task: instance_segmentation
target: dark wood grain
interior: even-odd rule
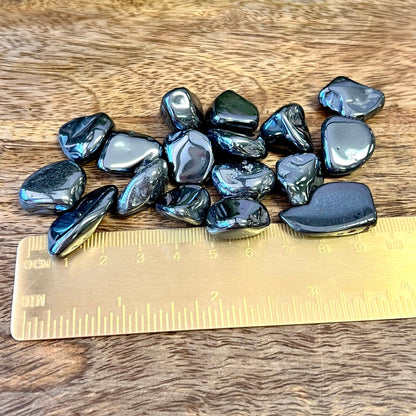
[[[199,96],[205,109],[221,91],[231,88],[257,104],[263,120],[281,105],[296,101],[304,107],[315,146],[320,151],[320,125],[327,115],[319,106],[316,93],[334,77],[342,74],[382,90],[387,95],[384,111],[368,121],[378,141],[373,157],[347,179],[364,182],[371,188],[380,216],[416,215],[416,142],[415,135],[416,85],[416,3],[412,0],[337,1],[333,0],[231,1],[122,0],[82,2],[77,0],[57,1],[48,0],[10,1],[0,0],[0,201],[1,207],[0,250],[0,413],[6,415],[249,415],[408,415],[416,413],[416,320],[407,320],[192,332],[19,343],[11,339],[9,330],[15,254],[18,241],[28,233],[46,233],[52,219],[46,216],[31,216],[18,208],[17,193],[22,181],[37,168],[63,158],[55,136],[60,125],[77,116],[104,110],[111,115],[119,128],[135,130],[162,139],[168,131],[157,115],[161,96],[171,88],[184,85]],[[126,220],[108,216],[100,226],[100,230],[135,229],[173,226],[150,209]],[[91,163],[86,166],[89,190],[103,184],[115,183],[122,187],[128,180],[102,173]],[[288,205],[280,196],[272,195],[264,200],[276,222],[278,212]],[[266,161],[272,167],[281,155],[269,155]]]

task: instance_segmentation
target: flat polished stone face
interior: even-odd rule
[[[340,76],[337,77],[321,90],[319,94],[319,101],[324,107],[342,116],[359,119],[364,121],[375,115],[382,110],[385,102],[385,98],[383,93],[377,89],[371,88],[356,82],[346,77]]]
[[[149,136],[134,132],[118,131],[112,134],[107,141],[98,160],[97,166],[101,169],[107,172],[118,173],[132,173],[142,163],[151,161],[162,156],[162,147],[156,140]]]
[[[296,231],[312,236],[338,236],[358,233],[366,230],[375,225],[377,220],[377,215],[372,196],[370,190],[365,184],[353,182],[335,182],[325,184],[317,188],[311,197],[309,204],[293,207],[278,214],[283,221]]]
[[[204,117],[203,115],[202,106],[197,96],[190,92],[187,88],[182,87],[173,89],[165,94],[162,99],[160,109],[160,113],[167,126],[173,131],[178,130],[197,129],[201,126]]]
[[[71,160],[77,163],[83,163],[95,158],[101,147],[109,136],[114,128],[114,124],[110,117],[104,113],[98,113],[93,115],[76,118],[64,124],[59,130],[58,137],[61,148],[65,155]]]
[[[19,202],[22,208],[27,211],[32,213],[53,214],[60,213],[71,209],[83,194],[87,179],[84,170],[74,162],[65,160],[53,163],[43,167],[28,177],[21,186],[19,193]]]
[[[303,109],[299,104],[293,103],[280,108],[267,119],[262,125],[260,129],[260,136],[264,139],[269,150],[280,152],[298,153],[301,152],[313,152],[313,146],[309,130],[307,125]]]
[[[91,236],[114,203],[117,196],[117,188],[111,184],[97,189],[84,196],[73,209],[64,213],[54,221],[49,230],[48,237],[48,250],[51,255],[65,256],[69,254],[77,248]]]
[[[270,224],[270,218],[266,207],[258,201],[248,198],[229,197],[220,200],[211,206],[208,212],[206,220],[207,228],[208,233],[218,238],[225,239],[233,239],[250,237],[260,233]]]
[[[322,124],[321,135],[324,162],[327,173],[333,176],[342,176],[350,173],[365,163],[371,156],[375,147],[375,138],[371,129],[365,122],[340,116],[331,116]]]
[[[256,106],[238,94],[231,90],[227,90],[218,96],[207,113],[206,120],[207,124],[213,128],[217,128],[245,133],[251,133],[257,129],[259,120],[259,113]]]
[[[156,205],[156,211],[166,218],[182,221],[194,225],[200,225],[204,223],[206,215],[211,203],[209,193],[199,185],[189,184],[191,185],[182,185],[173,189],[160,197]]]

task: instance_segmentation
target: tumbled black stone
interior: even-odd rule
[[[314,153],[301,153],[288,156],[279,160],[276,164],[276,174],[278,183],[282,191],[289,199],[291,205],[302,205],[307,203],[312,192],[319,186],[323,184],[323,180],[321,164],[319,159]]]
[[[258,200],[270,193],[274,186],[276,181],[275,175],[272,169],[260,162],[252,162],[244,161],[240,163],[231,163],[213,166],[212,175],[213,184],[220,195],[224,197],[229,196],[249,197]]]
[[[19,192],[19,201],[22,208],[28,212],[50,214],[63,212],[72,208],[82,195],[86,184],[86,175],[83,169],[75,163],[71,161],[66,160],[53,163],[42,168],[35,172],[26,179],[22,185]]]
[[[356,118],[362,120],[367,120],[379,112],[383,108],[385,100],[384,94],[380,91],[376,89],[368,87],[343,76],[337,77],[321,90],[319,94],[319,100],[322,105],[332,111],[346,117]]]
[[[267,152],[265,141],[260,137],[255,138],[244,134],[220,129],[208,129],[206,134],[213,145],[214,153],[216,157],[232,159],[248,159],[246,160],[266,158]]]
[[[118,215],[127,216],[139,212],[155,202],[165,191],[168,181],[168,170],[166,160],[159,158],[141,165],[135,170],[135,175],[128,184],[117,200],[117,206],[116,211]]]
[[[168,161],[169,172],[173,181],[177,183],[193,183],[200,184],[206,180],[212,168],[214,162],[214,158],[211,143],[207,136],[195,130],[186,130],[170,134],[165,137],[164,146],[165,153]]]
[[[112,134],[107,141],[98,160],[97,166],[101,169],[107,172],[118,173],[128,173],[133,172],[141,163],[150,161],[161,157],[162,153],[162,147],[156,140],[149,136],[134,132],[118,131]]]
[[[270,150],[288,152],[313,152],[313,147],[309,130],[307,125],[303,109],[299,104],[293,103],[280,108],[267,119],[262,125],[260,129],[260,135],[265,141],[267,146]]]
[[[198,129],[201,125],[203,121],[203,115],[202,106],[198,98],[186,88],[182,87],[173,89],[165,94],[162,99],[160,109],[161,116],[170,129],[173,130]]]
[[[335,182],[325,184],[317,188],[310,198],[309,204],[300,206],[293,207],[278,214],[282,220],[296,231],[307,234],[311,236],[338,236],[357,233],[364,231],[376,224],[377,218],[376,211],[371,193],[369,189],[365,184],[352,182]]]
[[[206,219],[207,229],[208,233],[216,237],[226,239],[231,239],[251,237],[263,231],[270,223],[270,218],[266,207],[258,201],[248,198],[229,197],[218,201],[209,208]]]
[[[322,123],[321,136],[325,168],[328,173],[333,176],[337,176],[349,174],[368,160],[374,151],[375,144],[375,140],[373,132],[365,122],[340,116],[331,116]]]
[[[256,106],[238,94],[231,90],[227,90],[221,94],[216,98],[207,114],[206,119],[208,125],[217,128],[234,131],[239,131],[247,133],[250,133],[257,129],[259,118],[259,114]]]
[[[52,255],[66,256],[77,248],[91,236],[116,200],[117,192],[117,188],[111,184],[97,189],[89,193],[81,199],[75,207],[64,213],[51,224],[48,235],[48,252]]]
[[[72,120],[63,125],[59,130],[58,136],[59,142],[64,153],[69,159],[77,163],[81,163],[86,162],[95,157],[101,146],[109,136],[114,128],[114,124],[110,117],[104,113],[98,113],[93,115],[81,117]]]
[[[188,184],[190,185],[182,185],[173,189],[162,196],[156,204],[156,211],[166,218],[182,221],[195,225],[201,225],[205,220],[206,215],[211,203],[208,191],[199,185]]]

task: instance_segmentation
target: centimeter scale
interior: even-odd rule
[[[365,233],[335,238],[304,238],[283,224],[273,224],[262,233],[249,239],[233,240],[217,240],[209,236],[204,228],[185,228],[95,233],[80,249],[63,259],[49,257],[46,248],[46,236],[32,236],[21,240],[18,249],[11,326],[12,336],[18,340],[28,340],[188,330],[384,319],[416,317],[416,217],[379,218],[377,226]]]

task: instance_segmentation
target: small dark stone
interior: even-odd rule
[[[238,94],[231,90],[227,90],[218,96],[215,100],[207,114],[206,118],[208,125],[216,128],[234,131],[240,131],[246,133],[251,133],[258,128],[259,114],[256,106]]]
[[[209,193],[199,185],[189,184],[191,185],[182,185],[169,191],[160,198],[156,204],[156,211],[166,218],[182,221],[195,225],[201,225],[205,220],[206,215],[211,203]]]
[[[281,219],[296,231],[307,234],[310,236],[338,236],[357,233],[365,231],[376,224],[377,218],[376,211],[370,190],[367,186],[361,183],[349,182],[334,182],[325,184],[317,188],[311,197],[309,204],[295,207],[282,211],[279,215]]]
[[[93,115],[77,118],[70,121],[63,125],[59,130],[58,136],[59,142],[64,153],[69,159],[77,163],[83,163],[88,161],[95,157],[102,145],[109,136],[114,128],[114,124],[110,117],[104,113],[98,113]]]
[[[91,236],[98,226],[115,201],[117,196],[117,188],[112,185],[108,185],[95,190],[89,193],[81,199],[75,207],[64,213],[51,224],[48,235],[48,250],[51,255],[58,255],[64,257],[76,249]]]
[[[165,94],[162,99],[160,109],[161,116],[170,129],[173,130],[198,129],[201,125],[203,121],[203,115],[202,106],[198,98],[187,89],[182,87],[173,89]]]
[[[218,201],[210,207],[206,219],[207,229],[208,233],[216,237],[226,239],[233,239],[250,237],[260,233],[270,224],[270,218],[266,207],[258,201],[248,198],[229,197]]]
[[[331,116],[322,123],[321,135],[324,161],[326,170],[331,176],[337,176],[349,174],[367,161],[373,153],[375,145],[375,140],[373,132],[365,122],[340,116]]]
[[[168,170],[166,160],[159,158],[143,164],[138,167],[135,172],[135,176],[131,180],[119,197],[117,203],[117,214],[124,216],[132,215],[144,209],[155,202],[165,191],[168,181]]]
[[[118,131],[112,134],[107,141],[99,158],[97,165],[99,168],[107,172],[118,173],[132,173],[141,163],[150,161],[161,157],[162,153],[162,146],[153,138],[136,132]]]
[[[319,100],[322,105],[332,111],[338,114],[346,117],[355,118],[362,120],[366,120],[377,114],[383,108],[385,100],[384,94],[379,90],[365,86],[343,76],[337,77],[321,90],[319,94]]]
[[[194,183],[199,184],[204,182],[208,177],[214,162],[214,158],[211,143],[207,136],[195,130],[187,130],[169,134],[165,139],[164,144],[164,148],[168,163],[171,179],[177,183]]]
[[[224,197],[229,196],[248,197],[259,200],[271,192],[275,184],[276,180],[273,170],[268,167],[264,164],[260,162],[250,162],[244,161],[240,163],[232,163],[214,166],[212,173],[213,184],[220,195]]]
[[[302,205],[307,203],[312,192],[319,186],[323,184],[323,180],[321,164],[319,159],[314,153],[301,153],[287,156],[276,163],[276,173],[278,182],[283,192],[289,199],[291,205]]]
[[[66,160],[53,163],[42,168],[35,172],[26,179],[22,185],[19,192],[19,201],[22,208],[27,211],[33,213],[51,214],[64,212],[73,207],[83,194],[87,179],[84,170],[74,162]]]
[[[260,135],[265,141],[268,148],[273,151],[296,152],[313,152],[313,146],[309,130],[307,125],[303,108],[299,104],[293,103],[280,108],[267,119],[262,125],[260,129]]]
[[[214,152],[216,156],[230,159],[246,159],[248,160],[265,158],[267,156],[267,152],[265,142],[261,137],[254,138],[254,137],[231,131],[219,129],[209,129],[205,133],[211,141],[213,145]]]

